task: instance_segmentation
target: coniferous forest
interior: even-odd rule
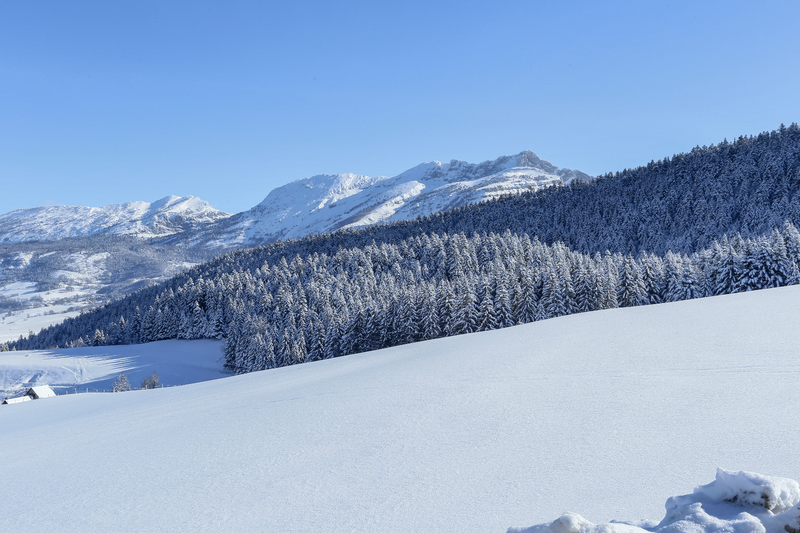
[[[441,337],[505,327],[579,312],[668,302],[800,283],[800,235],[794,225],[800,221],[800,128],[795,124],[772,132],[700,148],[638,168],[600,177],[593,181],[502,198],[417,219],[275,243],[259,248],[235,251],[80,316],[4,346],[0,350],[135,343],[174,338],[225,338],[225,365],[236,373],[260,370]]]

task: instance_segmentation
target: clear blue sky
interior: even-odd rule
[[[374,175],[395,175],[423,161],[459,159],[478,162],[530,148],[556,165],[598,174],[636,166],[692,148],[800,122],[800,2],[656,2],[419,1],[391,2],[94,1],[0,0],[0,212],[49,204],[100,205],[135,200],[153,201],[169,194],[198,196],[231,213],[246,210],[261,201],[273,187],[318,173],[353,172]]]

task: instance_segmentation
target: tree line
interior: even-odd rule
[[[709,248],[690,255],[667,253],[664,257],[644,252],[635,257],[612,252],[587,254],[571,250],[562,243],[547,245],[525,234],[424,235],[393,244],[372,244],[362,248],[342,249],[330,256],[317,254],[264,264],[254,270],[237,269],[211,277],[186,277],[179,285],[144,291],[49,328],[32,337],[11,344],[13,349],[140,343],[166,339],[225,338],[225,365],[232,371],[245,372],[300,363],[435,338],[494,329],[586,311],[651,304],[796,284],[800,279],[800,234],[788,220],[781,229],[759,238],[726,237]]]

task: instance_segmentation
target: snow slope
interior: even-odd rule
[[[81,243],[50,243],[59,250],[46,252],[48,243],[15,244],[6,246],[42,247],[42,252],[5,254],[0,249],[0,343],[26,336],[31,331],[35,333],[48,326],[59,323],[107,300],[130,293],[141,287],[167,278],[195,264],[182,260],[197,257],[175,248],[165,251],[163,247],[155,248],[140,242],[129,248],[122,243],[111,244],[106,241],[81,249]]]
[[[229,217],[229,214],[212,208],[208,202],[192,196],[181,197],[169,196],[152,203],[137,201],[100,207],[52,206],[16,210],[0,216],[0,242],[8,243],[53,240],[71,237],[99,234],[131,234],[143,237],[171,234]]]
[[[4,491],[0,530],[121,531],[429,532],[493,532],[550,522],[568,510],[596,524],[614,519],[659,521],[664,515],[663,502],[713,478],[717,466],[800,480],[800,426],[794,422],[799,406],[800,286],[673,303],[579,314],[506,329],[391,348],[379,351],[161,390],[63,396],[0,407],[0,470],[5,488],[36,487]],[[673,527],[670,531],[709,532],[713,529]]]
[[[36,333],[47,327],[61,323],[67,318],[72,318],[80,314],[79,305],[71,303],[55,305],[36,307],[19,311],[10,311],[0,316],[0,343],[17,340],[21,336],[28,336],[31,332]]]
[[[206,340],[169,340],[138,345],[90,347],[52,350],[0,352],[0,399],[22,393],[28,386],[49,385],[59,394],[78,392],[111,390],[118,374],[123,371],[128,376],[133,387],[138,387],[144,378],[151,375],[153,371],[157,372],[163,385],[169,386],[193,383],[229,376],[229,372],[223,370],[222,341]]]
[[[470,164],[456,159],[447,164],[436,161],[421,164],[395,177],[373,177],[355,174],[320,175],[298,180],[271,191],[264,201],[253,208],[195,232],[188,232],[180,237],[190,243],[207,243],[218,247],[252,246],[282,239],[286,239],[389,221],[411,219],[443,210],[508,194],[567,183],[575,179],[590,180],[590,176],[578,171],[558,168],[528,150],[512,156],[506,156],[479,164]]]

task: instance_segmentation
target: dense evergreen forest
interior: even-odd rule
[[[800,129],[794,124],[789,128],[704,148],[585,183],[514,196],[435,214],[425,218],[317,236],[232,252],[161,283],[1,348],[20,349],[145,342],[171,338],[224,338],[226,366],[237,373],[287,365],[439,337],[498,328],[577,312],[664,302],[799,283],[800,235],[794,225],[800,218]]]

